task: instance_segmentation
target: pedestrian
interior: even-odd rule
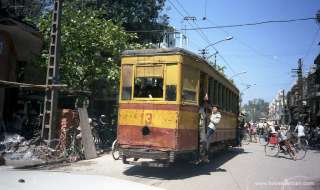
[[[212,138],[220,122],[221,118],[221,114],[219,110],[219,106],[218,105],[214,105],[213,107],[212,105],[212,112],[210,118],[209,124],[207,130],[207,152],[209,152],[210,144],[212,142]],[[209,162],[208,157],[208,155],[204,161],[206,162]]]
[[[305,131],[304,133],[305,128],[302,124],[302,122],[298,122],[297,126],[295,128],[294,132],[297,132],[298,142],[299,146],[301,142],[301,139],[305,138]]]
[[[253,123],[250,128],[250,140],[252,143],[254,138],[254,142],[257,143],[258,142],[257,139],[256,134],[257,136],[257,128],[256,123]]]

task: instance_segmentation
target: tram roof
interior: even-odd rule
[[[176,54],[178,53],[188,55],[198,60],[200,60],[208,65],[210,65],[207,60],[206,60],[197,54],[194,53],[188,50],[182,48],[178,48],[165,48],[147,49],[129,50],[127,50],[123,51],[122,56],[134,56],[153,55],[167,55]],[[239,91],[235,85],[224,76],[216,70],[217,69],[211,68],[213,69],[220,75],[224,77],[228,83],[235,87],[238,91]]]

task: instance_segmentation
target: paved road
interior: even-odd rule
[[[187,189],[205,190],[214,189],[225,190],[241,189],[245,190],[266,189],[313,189],[320,190],[320,151],[309,151],[304,160],[294,161],[284,155],[279,158],[265,156],[263,147],[258,144],[250,144],[241,149],[234,148],[222,153],[216,153],[210,164],[198,166],[185,163],[180,163],[170,168],[151,168],[135,166],[123,165],[121,161],[114,161],[110,155],[105,155],[94,160],[84,161],[53,169],[57,171],[69,172],[78,174],[101,175],[114,177],[171,190],[178,189],[189,190]]]

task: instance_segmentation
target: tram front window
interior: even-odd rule
[[[134,97],[139,98],[162,98],[163,96],[163,79],[158,77],[137,77],[134,82]]]

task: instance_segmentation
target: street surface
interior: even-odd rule
[[[114,161],[110,155],[105,155],[94,160],[82,161],[69,165],[61,166],[57,168],[45,168],[47,170],[79,174],[96,175],[113,177],[171,190],[179,189],[188,190],[190,189],[203,190],[215,189],[224,190],[243,189],[241,190],[270,189],[311,189],[320,190],[320,151],[313,150],[309,150],[304,160],[293,161],[289,156],[282,155],[279,157],[266,157],[264,153],[264,147],[258,144],[245,145],[244,150],[236,148],[232,148],[225,152],[220,153],[216,153],[210,164],[198,166],[186,163],[179,163],[170,168],[150,168],[137,166],[123,165],[121,161]],[[3,167],[0,171],[2,173],[13,169]]]

